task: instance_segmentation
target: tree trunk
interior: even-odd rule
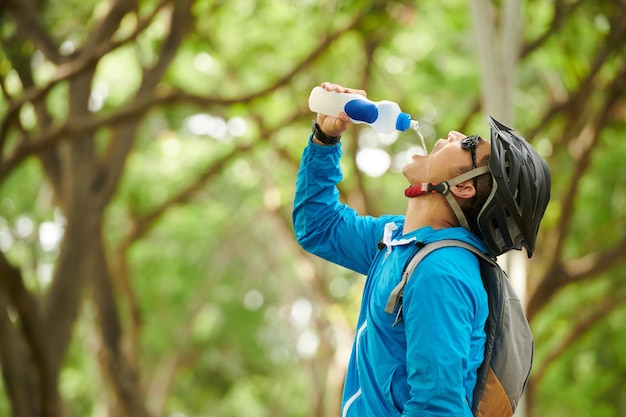
[[[484,111],[507,125],[513,125],[513,95],[516,84],[516,67],[519,61],[521,32],[520,17],[520,0],[507,0],[503,2],[503,7],[499,10],[486,0],[472,0],[471,7],[477,43],[478,57],[481,70],[482,90],[481,94]],[[500,259],[523,303],[526,303],[526,289],[527,261],[523,252],[514,251],[503,255]],[[523,417],[530,408],[530,402],[518,408],[514,416]],[[529,401],[531,396],[525,396],[521,401]]]

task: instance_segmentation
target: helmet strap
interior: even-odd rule
[[[410,198],[419,196],[424,194],[433,193],[447,194],[448,190],[448,182],[438,183],[423,183],[415,185],[411,185],[405,189],[405,196]]]
[[[488,166],[485,165],[471,170],[449,180],[441,183],[423,183],[409,186],[405,190],[405,196],[411,198],[430,193],[438,193],[443,195],[457,218],[461,226],[471,231],[469,224],[460,206],[451,192],[449,190],[457,185],[473,178],[484,174],[490,171]]]

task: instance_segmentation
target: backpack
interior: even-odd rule
[[[404,270],[401,281],[390,295],[385,311],[391,314],[398,308],[398,318],[401,313],[402,293],[407,282],[417,265],[426,255],[442,247],[453,246],[465,248],[475,254],[480,262],[481,277],[488,297],[489,313],[485,324],[486,340],[483,362],[477,371],[477,380],[473,395],[472,415],[479,417],[512,417],[526,385],[532,365],[534,350],[534,342],[530,327],[520,301],[507,275],[494,260],[469,244],[458,240],[442,240],[424,245],[409,261]]]

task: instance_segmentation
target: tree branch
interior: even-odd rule
[[[16,22],[21,39],[25,40],[27,39],[32,41],[36,49],[40,50],[44,55],[54,63],[58,63],[68,59],[58,52],[58,48],[46,31],[41,25],[38,18],[38,12],[40,12],[38,6],[40,2],[34,2],[31,0],[7,0],[6,3]]]
[[[0,366],[5,387],[6,397],[10,402],[12,417],[26,417],[39,415],[40,397],[33,378],[38,374],[35,369],[32,373],[30,367],[34,367],[29,354],[30,350],[24,345],[24,340],[18,333],[8,313],[12,310],[9,305],[9,301],[5,296],[4,292],[0,290]]]
[[[626,252],[626,236],[614,246],[603,252],[597,253],[589,253],[581,258],[569,261],[565,268],[565,273],[570,277],[569,282],[582,282],[596,277],[601,274],[606,272],[626,262],[624,255]]]
[[[624,252],[625,242],[619,242],[615,247],[600,255],[590,255],[577,261],[573,261],[567,269],[563,265],[562,255],[565,242],[569,232],[574,215],[574,201],[578,197],[580,181],[589,167],[594,149],[601,136],[602,130],[613,115],[612,108],[620,103],[626,88],[626,69],[623,69],[606,89],[610,93],[606,96],[601,110],[597,112],[597,116],[582,133],[578,139],[577,161],[570,180],[570,185],[561,199],[562,210],[556,229],[556,241],[552,254],[547,256],[552,262],[539,284],[532,292],[528,302],[527,311],[530,320],[552,297],[561,288],[566,285],[574,279],[579,281],[597,276],[595,273],[606,271],[617,265],[620,261]],[[574,267],[584,268],[573,276]]]
[[[557,228],[558,232],[558,236],[555,251],[555,256],[560,258],[563,250],[565,240],[568,235],[574,213],[574,202],[578,195],[579,184],[590,165],[592,156],[601,136],[602,130],[606,125],[612,113],[611,109],[620,101],[625,89],[626,68],[621,73],[616,76],[607,88],[608,94],[606,97],[601,110],[597,112],[597,116],[586,129],[583,130],[576,143],[578,159],[569,182],[570,186],[562,199],[562,211]]]
[[[157,87],[175,55],[187,31],[191,17],[191,5],[189,0],[185,1],[177,1],[170,16],[170,30],[168,36],[162,46],[157,64],[149,69],[144,69],[142,83],[136,96],[140,98],[145,97],[151,98],[153,90]],[[131,120],[114,131],[110,139],[103,168],[98,175],[100,190],[99,196],[103,204],[111,198],[116,190],[125,165],[126,160],[134,144],[138,124],[137,120]]]
[[[564,352],[569,348],[578,340],[590,331],[598,322],[602,320],[613,310],[618,306],[626,301],[623,299],[617,299],[610,295],[607,297],[602,297],[601,303],[592,303],[594,306],[593,310],[586,316],[576,322],[574,326],[565,337],[559,339],[559,341],[550,351],[532,377],[534,384],[539,384],[544,377],[551,364],[561,357]]]
[[[546,110],[541,120],[533,131],[529,133],[529,137],[534,137],[539,132],[546,129],[547,125],[558,115],[562,113],[566,114],[571,122],[563,124],[568,128],[558,137],[554,138],[552,146],[556,148],[568,143],[569,139],[577,136],[577,132],[583,124],[584,118],[580,117],[583,110],[588,108],[591,94],[598,90],[597,77],[603,67],[608,63],[611,58],[626,49],[626,45],[620,39],[626,38],[626,25],[623,21],[626,17],[626,8],[622,5],[620,12],[612,16],[610,21],[611,29],[603,41],[597,43],[604,46],[599,49],[591,62],[589,71],[585,78],[579,83],[579,87],[568,97],[567,101],[553,103],[552,107]]]
[[[143,19],[139,19],[135,29],[128,37],[120,41],[115,41],[107,39],[89,48],[83,48],[82,52],[72,57],[72,60],[63,63],[57,67],[56,74],[48,83],[43,86],[34,86],[26,89],[21,96],[13,100],[9,100],[9,106],[0,125],[0,162],[2,162],[3,148],[10,128],[12,124],[17,118],[19,111],[26,102],[34,102],[40,100],[57,85],[79,74],[99,60],[105,55],[120,47],[133,42],[152,22],[157,13],[170,2],[167,0],[162,0],[148,16]],[[38,141],[35,137],[34,142]]]
[[[147,231],[149,231],[153,224],[171,207],[183,203],[189,199],[205,186],[206,182],[213,176],[216,175],[223,170],[224,166],[236,157],[239,157],[250,149],[250,145],[241,145],[234,148],[219,159],[186,187],[181,189],[180,192],[172,196],[163,203],[148,213],[146,213],[134,220],[132,231],[125,240],[124,246],[128,247],[133,242],[144,236]]]
[[[165,105],[182,104],[188,104],[206,107],[208,105],[226,106],[238,103],[247,103],[264,96],[283,86],[288,85],[293,77],[303,69],[307,67],[328,49],[328,45],[340,37],[343,33],[356,27],[369,14],[367,9],[355,17],[351,23],[323,40],[317,48],[288,73],[265,88],[251,94],[239,97],[229,98],[204,96],[175,91],[162,91],[134,100],[122,109],[104,116],[93,116],[75,120],[66,120],[64,124],[59,125],[46,129],[28,143],[22,143],[14,150],[13,154],[0,161],[0,185],[17,166],[30,155],[38,154],[54,146],[61,140],[72,140],[78,138],[83,131],[89,131],[102,126],[113,126],[135,118],[153,107]],[[43,91],[52,89],[52,81],[40,91],[33,91],[28,99],[24,98],[18,102],[14,102],[7,115],[6,119],[24,103],[31,100]],[[3,123],[0,127],[0,145],[8,131],[8,127]]]
[[[23,334],[27,343],[35,370],[37,374],[39,396],[35,397],[40,399],[39,407],[42,416],[47,417],[57,416],[60,409],[60,400],[57,389],[55,376],[51,371],[48,353],[46,348],[47,344],[43,337],[44,333],[41,318],[41,307],[38,300],[25,288],[20,270],[10,264],[3,252],[0,251],[0,287],[3,293],[7,295],[10,302],[17,312],[22,324]]]
[[[525,57],[541,47],[557,33],[567,21],[567,19],[575,12],[577,8],[583,4],[581,0],[571,3],[562,0],[558,0],[555,5],[554,8],[553,18],[547,29],[539,36],[533,40],[525,44],[522,48],[520,56]]]
[[[107,42],[115,33],[118,29],[121,21],[126,14],[134,11],[136,13],[138,5],[138,0],[118,0],[116,1],[109,2],[111,5],[104,18],[100,21],[98,25],[89,32],[89,35],[81,49],[84,51],[88,51],[104,42]]]

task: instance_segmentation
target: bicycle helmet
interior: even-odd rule
[[[535,246],[539,226],[550,198],[551,177],[547,164],[524,138],[513,133],[511,129],[489,116],[491,147],[491,154],[489,162],[489,169],[493,178],[492,190],[477,217],[478,228],[491,254],[497,256],[511,249],[521,250],[522,246],[526,248],[528,257],[532,256]]]
[[[489,115],[491,152],[488,166],[475,167],[471,170],[442,183],[427,183],[412,185],[405,189],[405,197],[415,197],[428,193],[440,193],[446,198],[461,226],[482,237],[491,255],[497,256],[513,249],[521,250],[522,246],[526,248],[529,259],[535,248],[536,238],[539,226],[550,198],[551,177],[547,164],[524,138],[513,133],[511,129]],[[472,228],[454,195],[450,191],[455,185],[490,172],[493,182],[491,191],[477,216],[476,223]]]

